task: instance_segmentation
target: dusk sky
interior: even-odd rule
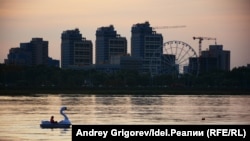
[[[49,57],[60,60],[61,48],[60,50],[61,39],[60,39],[62,31],[78,28],[85,38],[91,40],[95,49],[95,33],[97,28],[104,26],[114,25],[115,30],[122,36],[127,38],[128,44],[128,50],[130,53],[130,48],[131,28],[133,24],[140,23],[148,21],[152,27],[163,26],[168,26],[185,25],[185,28],[156,29],[157,33],[162,33],[165,42],[173,40],[179,40],[185,42],[194,48],[198,54],[198,40],[193,40],[192,36],[212,37],[217,39],[217,44],[222,44],[224,50],[231,50],[231,68],[241,66],[245,66],[250,63],[250,0],[0,0],[0,63],[3,63],[6,58],[10,48],[19,47],[21,42],[29,42],[34,37],[40,37],[49,42]],[[213,40],[204,40],[202,43],[202,50],[207,49],[209,44],[214,44]]]

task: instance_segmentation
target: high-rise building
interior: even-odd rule
[[[122,55],[126,55],[127,51],[127,43],[126,38],[118,36],[114,38],[111,38],[109,41],[109,56]]]
[[[68,68],[80,66],[84,66],[92,64],[92,47],[93,49],[92,43],[90,40],[86,40],[86,39],[82,37],[82,35],[79,30],[77,28],[73,30],[69,30],[63,31],[63,32],[61,36],[61,67],[64,68]]]
[[[121,37],[114,29],[114,27],[115,26],[111,25],[107,27],[101,27],[97,29],[96,34],[96,64],[113,64],[111,63],[115,61],[111,59],[118,58],[119,60],[120,56],[123,56],[127,54],[127,41],[125,37]]]
[[[161,48],[162,48],[163,44],[163,38],[162,34],[158,34],[155,30],[154,32],[148,21],[144,23],[139,23],[132,26],[131,46],[131,56],[134,57],[138,57],[142,58],[143,72],[152,72],[152,70],[154,74],[157,74],[161,72],[160,67],[161,69],[161,62],[163,51]]]
[[[30,42],[26,43],[20,43],[20,48],[11,48],[8,55],[8,59],[4,62],[7,64],[24,65],[32,66],[39,65],[48,65],[48,41],[45,41],[41,38],[32,38],[32,39]]]
[[[32,38],[31,42],[29,43],[22,43],[20,44],[20,48],[26,48],[26,50],[31,50],[32,54],[32,64],[35,65],[47,65],[48,63],[48,41],[43,41],[43,39],[41,38]]]
[[[92,47],[92,42],[90,40],[86,40],[85,37],[82,41],[76,42],[74,44],[74,65],[79,66],[85,66],[92,65],[92,52],[93,54]]]
[[[210,45],[209,48],[210,49],[206,51],[202,51],[201,57],[202,57],[204,61],[199,63],[202,66],[211,66],[210,68],[218,70],[230,71],[230,51],[223,50],[223,45]],[[209,61],[211,65],[205,63],[209,63]],[[201,70],[202,72],[202,68],[201,66]],[[201,64],[204,63],[206,64]]]

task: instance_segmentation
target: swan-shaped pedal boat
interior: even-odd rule
[[[62,120],[56,123],[51,123],[51,122],[46,120],[42,120],[40,126],[42,128],[70,128],[71,124],[71,123],[67,116],[63,111],[68,109],[66,108],[68,107],[62,107],[61,106],[60,113],[64,118],[64,120]]]

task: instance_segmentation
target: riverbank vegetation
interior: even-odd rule
[[[229,94],[233,93],[238,94],[250,94],[250,69],[246,67],[241,67],[235,68],[230,71],[217,71],[201,74],[199,76],[185,75],[161,75],[152,77],[150,74],[143,74],[135,71],[127,70],[123,70],[111,73],[107,73],[95,70],[73,70],[42,66],[31,67],[19,66],[9,66],[1,64],[0,67],[0,93],[5,94],[18,93],[22,94],[27,93],[70,93],[103,94],[205,94],[216,93]]]

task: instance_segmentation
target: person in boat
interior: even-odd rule
[[[50,121],[52,123],[56,123],[58,122],[54,120],[54,116],[51,116]]]

